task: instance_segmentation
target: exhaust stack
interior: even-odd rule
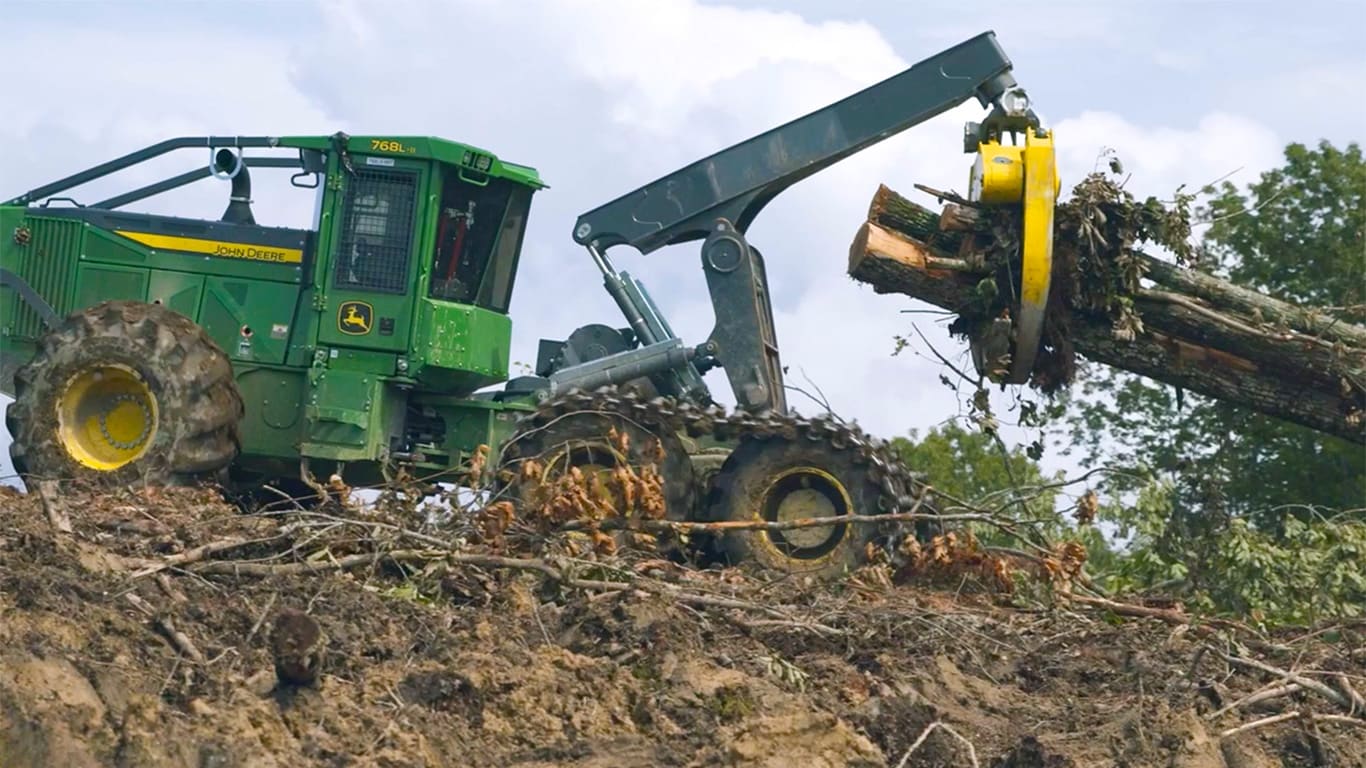
[[[216,172],[223,174],[232,181],[229,203],[221,219],[224,222],[229,223],[254,225],[256,223],[250,205],[251,184],[249,171],[243,157],[227,148],[218,149],[214,157],[214,167]]]

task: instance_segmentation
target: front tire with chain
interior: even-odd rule
[[[541,485],[575,466],[587,474],[609,473],[619,467],[638,472],[647,465],[655,465],[662,478],[666,519],[687,520],[695,503],[693,470],[687,453],[677,435],[670,430],[658,428],[648,420],[599,409],[562,413],[552,408],[540,410],[526,419],[514,438],[504,447],[501,471],[512,476],[505,490],[515,501],[524,505],[532,501]],[[528,481],[522,477],[521,464],[529,459],[540,462],[545,471],[544,479]],[[627,437],[625,454],[608,437],[613,431]]]
[[[16,470],[28,483],[31,479],[70,479],[101,485],[182,485],[220,478],[240,451],[239,424],[245,410],[228,357],[198,324],[162,305],[131,301],[107,301],[72,314],[42,338],[36,356],[15,373],[15,398],[5,418],[12,437],[11,456]]]
[[[876,514],[881,490],[867,463],[860,461],[857,452],[807,440],[790,441],[778,438],[744,440],[729,457],[712,486],[707,515],[711,521],[789,523],[805,519]],[[828,579],[846,574],[866,563],[867,545],[874,539],[872,526],[861,524],[843,523],[831,526],[728,531],[719,540],[720,556],[732,566],[752,562],[765,570]]]
[[[863,433],[858,427],[830,418],[806,418],[793,414],[733,412],[669,398],[646,399],[608,387],[592,392],[572,391],[542,403],[534,414],[525,418],[510,441],[500,467],[515,473],[517,461],[537,449],[522,442],[557,420],[588,413],[612,414],[636,423],[648,424],[653,434],[672,433],[694,439],[706,437],[719,444],[771,446],[763,449],[754,446],[723,464],[711,487],[721,483],[733,488],[758,486],[758,476],[740,472],[749,460],[780,464],[778,453],[818,472],[804,473],[813,478],[823,472],[836,480],[829,487],[843,487],[853,511],[861,516],[906,511],[917,504],[926,487],[887,444]],[[800,569],[823,578],[844,572],[850,563],[861,563],[868,541],[895,542],[904,534],[899,524],[879,526],[853,525],[853,537],[831,550],[836,556],[824,558],[827,564],[838,561],[837,566]],[[671,510],[670,519],[707,520],[719,515],[732,519],[753,519],[752,514],[725,510],[719,494],[708,494],[710,511],[689,507],[688,517],[682,518]],[[794,570],[790,557],[762,562],[785,571]],[[694,536],[697,544],[712,544],[709,536]],[[826,517],[830,509],[817,503],[813,508]],[[745,555],[733,543],[730,556]],[[800,539],[794,531],[787,539]]]

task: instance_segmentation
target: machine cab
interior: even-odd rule
[[[320,346],[395,355],[395,374],[409,376],[446,389],[469,390],[506,379],[511,332],[509,305],[532,193],[544,187],[533,169],[501,162],[489,153],[438,139],[349,139],[350,155],[334,158],[329,169],[329,198],[319,225],[327,232],[319,250],[323,262],[317,271],[321,313],[318,336]]]

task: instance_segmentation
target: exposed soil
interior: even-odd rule
[[[1312,676],[1341,692],[1366,689],[1363,627],[1272,637],[1121,617],[1068,603],[1028,609],[962,585],[765,582],[735,571],[690,572],[662,561],[580,562],[573,578],[631,584],[630,588],[570,589],[533,570],[481,567],[453,561],[380,525],[367,529],[307,515],[244,516],[200,490],[63,498],[75,533],[55,532],[38,498],[0,488],[0,766],[51,766],[292,766],[990,766],[994,768],[1366,766],[1366,724],[1320,695],[1302,692],[1210,716],[1256,690],[1281,684],[1274,675],[1228,663],[1217,650]],[[1301,716],[1220,739],[1224,731],[1290,710]],[[414,554],[358,561],[368,552],[400,550]],[[292,572],[256,573],[252,566],[292,566]],[[224,548],[201,558],[193,549],[213,542]]]

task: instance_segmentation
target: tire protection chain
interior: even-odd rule
[[[868,435],[855,425],[846,424],[830,417],[807,418],[794,414],[753,414],[746,412],[728,413],[718,406],[702,407],[691,402],[662,397],[647,400],[630,391],[622,392],[612,386],[592,391],[572,390],[543,402],[535,411],[524,416],[506,443],[501,463],[520,458],[517,442],[562,417],[581,412],[615,414],[653,430],[683,433],[693,438],[708,436],[721,440],[780,438],[790,441],[803,439],[824,443],[836,450],[854,449],[856,461],[870,466],[870,476],[879,487],[878,513],[909,512],[928,490],[923,474],[914,472],[897,457],[886,442]]]

